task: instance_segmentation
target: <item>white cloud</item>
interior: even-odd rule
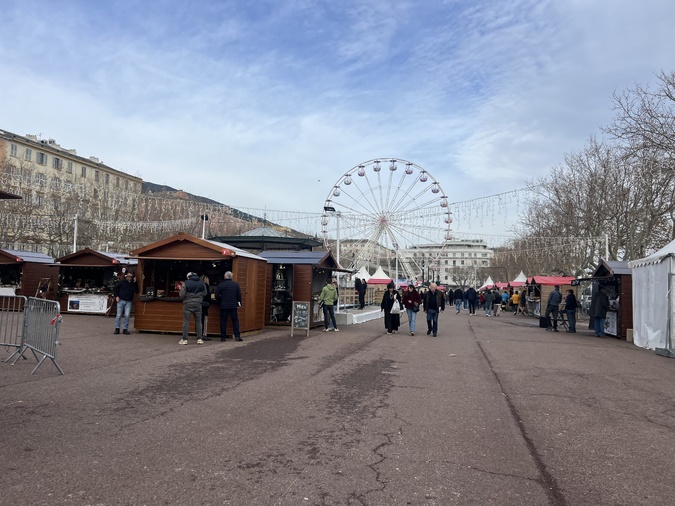
[[[113,4],[72,3],[63,11],[47,0],[7,1],[0,24],[0,83],[4,96],[0,127],[20,134],[41,133],[86,156],[95,155],[112,166],[160,184],[165,184],[236,206],[319,212],[332,184],[349,169],[366,160],[383,156],[405,158],[429,170],[441,183],[451,201],[462,201],[525,186],[525,179],[546,174],[568,152],[578,149],[612,117],[610,97],[614,90],[652,81],[659,70],[672,71],[670,49],[675,41],[670,26],[675,6],[666,0],[581,2],[493,1],[432,3],[347,1],[339,5],[299,1],[265,5],[199,0],[188,8],[179,2],[147,5],[124,1]],[[468,231],[468,224],[460,222],[455,228]]]

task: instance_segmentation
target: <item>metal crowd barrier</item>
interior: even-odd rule
[[[5,362],[9,361],[22,347],[22,340],[24,333],[25,319],[23,310],[27,300],[26,296],[0,296],[0,346],[4,346],[8,351],[13,349],[13,353]]]
[[[48,358],[52,361],[60,373],[65,374],[56,361],[56,352],[58,343],[59,328],[61,321],[59,303],[55,301],[29,297],[24,305],[24,321],[22,341],[22,346],[13,354],[17,356],[12,364],[13,365],[30,349],[38,363],[31,373],[33,375],[43,362]],[[42,358],[38,358],[38,354],[42,354]]]

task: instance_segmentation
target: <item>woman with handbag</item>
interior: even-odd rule
[[[419,312],[420,305],[422,304],[422,299],[420,294],[416,290],[414,284],[409,284],[407,291],[403,294],[402,302],[407,314],[409,323],[410,335],[414,336],[417,312]]]
[[[384,311],[384,315],[385,325],[387,329],[387,334],[397,333],[400,325],[400,314],[402,310],[402,304],[400,295],[395,289],[395,284],[391,281],[387,286],[387,291],[384,295],[381,304],[381,310]]]

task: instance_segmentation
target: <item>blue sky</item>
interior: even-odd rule
[[[673,70],[675,2],[665,0],[455,1],[220,1],[128,1],[3,0],[0,21],[0,128],[20,134],[38,134],[151,182],[168,185],[237,207],[320,212],[333,184],[356,164],[379,157],[403,158],[425,168],[438,180],[452,203],[524,187],[527,180],[547,173],[612,119],[612,91],[655,82],[655,73]],[[467,221],[455,220],[457,233],[477,232]]]

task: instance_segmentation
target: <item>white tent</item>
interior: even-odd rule
[[[675,329],[673,309],[675,305],[675,296],[670,286],[671,280],[675,274],[675,240],[662,249],[645,258],[629,262],[628,265],[632,270],[633,337],[634,343],[638,346],[650,349],[664,349],[673,353],[673,333]]]
[[[488,276],[488,277],[484,284],[479,288],[478,287],[478,291],[484,290],[490,288],[492,288],[495,283],[494,282],[491,277],[492,276]]]
[[[365,279],[367,282],[371,277],[367,270],[365,266],[363,266],[353,275],[354,278]]]
[[[527,277],[522,270],[519,275],[512,281],[515,282],[527,282]]]
[[[381,266],[378,266],[376,272],[372,275],[368,281],[369,284],[387,284],[393,280],[385,274]]]

